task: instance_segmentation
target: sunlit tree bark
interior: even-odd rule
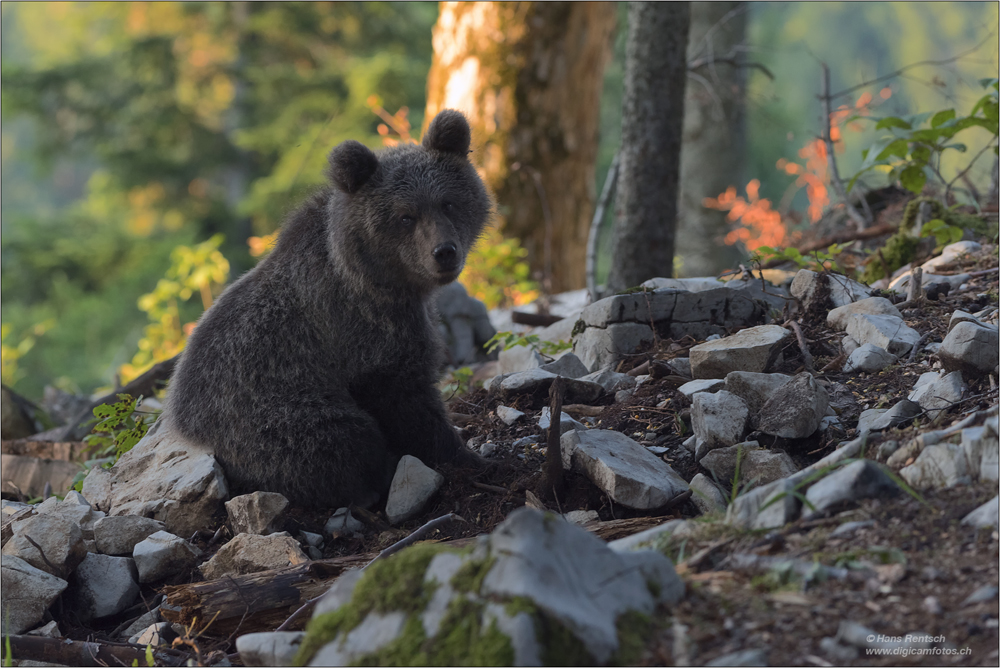
[[[672,276],[673,265],[686,68],[685,56],[690,16],[689,2],[631,2],[629,10],[622,120],[622,141],[610,270],[607,287],[609,291],[620,291],[657,276]]]
[[[604,65],[610,56],[615,14],[613,2],[443,2],[433,34],[434,60],[429,74],[425,125],[443,108],[459,109],[469,117],[473,132],[473,160],[497,198],[499,223],[505,236],[519,238],[528,251],[528,261],[537,276],[550,279],[549,289],[556,292],[585,286],[585,247],[594,204],[594,169],[598,135],[599,103]]]

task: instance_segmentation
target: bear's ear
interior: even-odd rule
[[[348,140],[334,148],[329,157],[329,177],[333,184],[347,193],[354,193],[366,183],[375,173],[378,167],[378,158],[372,151],[358,141]]]
[[[468,153],[471,139],[471,133],[469,125],[464,115],[459,111],[448,109],[442,111],[434,118],[422,140],[422,144],[425,148],[445,152],[454,153],[466,157]]]

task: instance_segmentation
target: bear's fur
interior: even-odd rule
[[[165,414],[186,437],[212,448],[234,492],[274,491],[296,503],[321,506],[370,505],[386,493],[399,457],[408,453],[431,465],[469,455],[450,423],[435,385],[442,356],[432,297],[436,288],[457,279],[467,254],[489,218],[492,201],[468,158],[470,133],[465,117],[448,109],[435,117],[421,145],[403,145],[375,153],[356,141],[346,141],[331,151],[329,175],[333,186],[317,194],[286,221],[274,249],[257,266],[231,285],[201,317],[172,376]]]

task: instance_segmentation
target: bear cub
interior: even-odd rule
[[[331,184],[288,218],[270,255],[229,287],[201,317],[172,376],[165,413],[183,435],[212,449],[235,495],[259,490],[279,492],[296,504],[333,507],[354,503],[367,507],[386,495],[398,460],[407,453],[429,465],[473,457],[448,421],[436,384],[442,358],[433,299],[435,289],[456,279],[491,213],[491,199],[468,158],[471,131],[463,114],[447,109],[436,116],[420,145],[401,145],[375,153],[356,141],[344,141],[329,154]]]

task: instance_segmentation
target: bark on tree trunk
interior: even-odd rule
[[[728,186],[742,186],[745,135],[744,114],[746,70],[733,65],[743,60],[741,53],[733,50],[744,41],[747,19],[747,2],[718,1],[692,3],[687,63],[704,63],[689,73],[686,93],[680,170],[681,178],[676,251],[682,260],[680,274],[687,276],[703,276],[716,274],[737,264],[742,255],[738,247],[725,245],[722,240],[731,227],[726,221],[726,212],[706,208],[702,204],[703,198],[719,196]],[[713,63],[717,58],[731,61]]]
[[[585,286],[585,244],[594,205],[594,172],[603,70],[611,52],[611,35],[616,21],[613,2],[442,2],[433,35],[434,57],[429,75],[425,127],[440,110],[451,107],[466,113],[472,127],[473,161],[497,199],[498,224],[505,236],[519,238],[528,252],[528,261],[536,277],[551,278],[549,289],[556,292]]]
[[[620,291],[657,276],[672,276],[678,193],[680,154],[686,72],[685,56],[691,7],[688,2],[632,2],[629,7],[629,19],[622,117],[622,140],[618,197],[615,210],[615,227],[612,238],[612,264],[608,280],[609,291]]]

